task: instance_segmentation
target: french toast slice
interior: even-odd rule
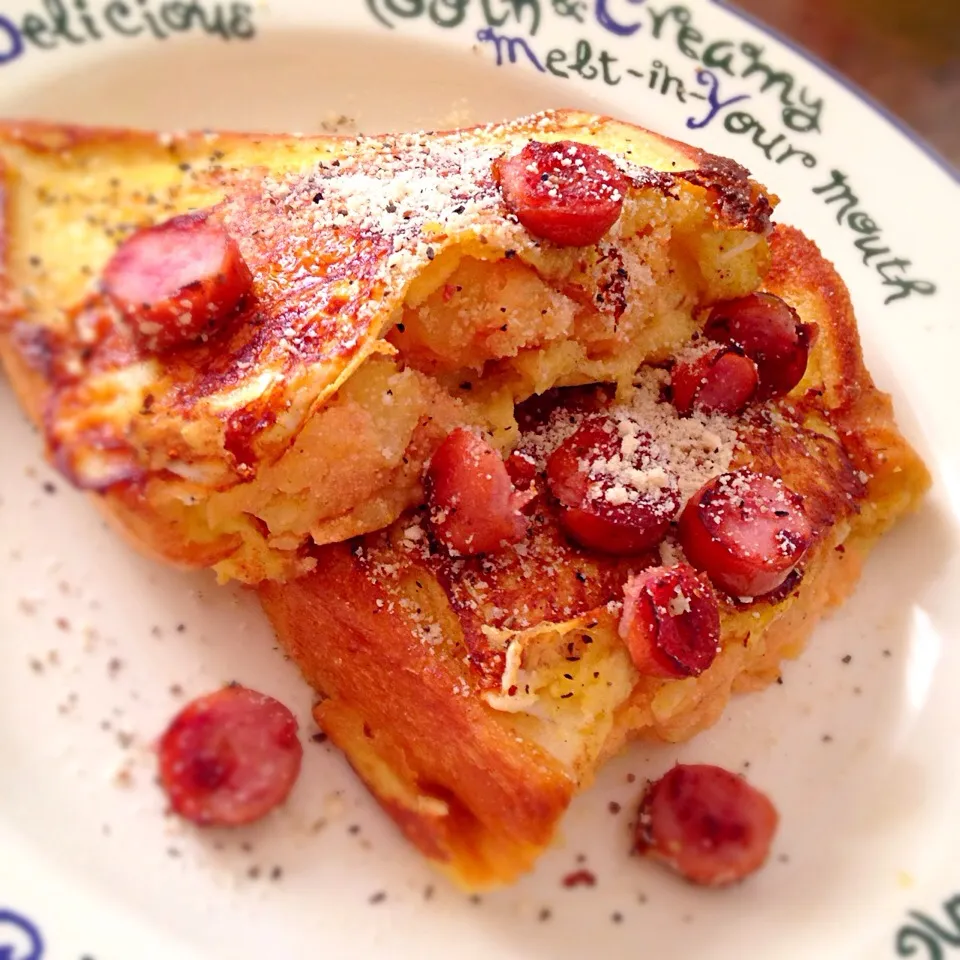
[[[756,290],[767,267],[771,199],[738,165],[627,124],[570,110],[451,133],[345,138],[196,133],[171,136],[31,123],[0,122],[0,356],[25,406],[42,429],[54,464],[95,499],[141,549],[176,564],[214,568],[222,579],[287,579],[312,568],[311,547],[379,529],[420,501],[422,466],[454,425],[484,429],[502,450],[512,445],[515,404],[552,387],[600,381],[627,383],[640,363],[663,356],[689,338],[704,306]],[[226,328],[166,354],[144,349],[105,291],[102,273],[122,242],[143,230],[192,211],[221,222],[252,275],[252,291]],[[537,240],[510,213],[493,178],[493,163],[531,141],[573,140],[606,150],[631,180],[618,221],[600,243],[569,248]]]
[[[769,240],[773,258],[763,288],[782,298],[819,329],[802,382],[789,394],[735,418],[715,418],[708,426],[721,440],[703,467],[707,474],[744,466],[779,478],[803,498],[814,536],[798,576],[765,598],[720,596],[720,644],[712,665],[698,676],[664,680],[637,672],[618,629],[627,576],[643,567],[682,559],[673,533],[653,556],[616,557],[581,548],[564,536],[549,496],[538,499],[531,534],[520,543],[483,557],[456,557],[435,541],[423,510],[408,511],[386,531],[314,550],[315,570],[292,583],[262,583],[258,593],[282,646],[320,696],[315,720],[344,753],[377,800],[417,849],[467,889],[506,884],[528,869],[551,841],[571,797],[590,783],[600,765],[632,738],[682,742],[716,721],[733,693],[760,689],[778,677],[782,659],[798,656],[819,618],[853,591],[866,555],[885,529],[916,505],[929,483],[928,471],[896,427],[889,397],[876,388],[863,363],[853,310],[843,282],[811,241],[792,228],[777,226]],[[615,402],[639,409],[642,423],[653,403],[659,411],[663,370],[646,366],[630,388],[622,384]]]

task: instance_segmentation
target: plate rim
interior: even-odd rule
[[[828,76],[885,121],[898,133],[922,151],[956,183],[960,186],[960,166],[956,166],[936,147],[901,117],[854,80],[800,42],[767,23],[751,12],[737,6],[730,0],[708,0],[713,4],[786,47]]]

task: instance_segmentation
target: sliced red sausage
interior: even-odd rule
[[[729,346],[718,345],[689,359],[679,359],[671,371],[671,384],[673,401],[679,413],[686,416],[695,409],[705,413],[736,415],[743,411],[756,394],[758,385],[757,367],[753,360]]]
[[[720,620],[717,600],[711,585],[689,565],[682,563],[671,567],[650,568],[630,578],[624,587],[624,606],[619,628],[620,635],[625,641],[634,664],[641,675],[669,679],[698,676],[711,665],[717,654],[720,637]]]
[[[432,458],[425,478],[431,525],[436,537],[449,549],[463,555],[471,555],[496,551],[505,545],[518,542],[526,536],[528,523],[521,510],[536,493],[532,490],[522,493],[516,490],[502,458],[486,441],[468,429],[458,427],[446,437]]]
[[[757,597],[770,592],[780,585],[795,568],[810,545],[813,529],[804,509],[802,497],[785,486],[781,480],[744,469],[713,478],[689,500],[681,515],[678,528],[680,542],[686,556],[695,567],[706,572],[716,586],[736,597]]]
[[[802,380],[808,363],[809,351],[815,338],[816,324],[802,324],[796,311],[780,298],[770,293],[754,293],[744,297],[715,304],[703,329],[706,336],[719,342],[734,345],[756,363],[759,376],[758,401],[785,395]]]
[[[216,328],[236,310],[242,298],[251,288],[252,278],[236,242],[219,221],[201,212],[178,216],[157,225],[140,230],[123,242],[106,266],[103,277],[103,288],[127,318],[136,339],[143,349],[153,352],[164,351],[193,341]]]
[[[628,181],[611,159],[593,146],[571,141],[547,143],[531,141],[517,155],[494,162],[494,176],[499,182],[505,203],[529,232],[536,236],[564,246],[585,246],[597,243],[617,220],[622,209]]]
[[[740,777],[717,766],[701,764],[688,765],[678,764],[659,780],[649,785],[641,801],[635,836],[635,851],[666,864],[691,882],[711,886],[720,886],[741,880],[757,870],[766,861],[778,824],[778,813],[769,798]]]
[[[650,436],[641,432],[622,436],[617,422],[610,417],[600,415],[586,418],[575,432],[552,453],[546,465],[547,484],[561,507],[560,521],[569,536],[583,546],[607,553],[628,555],[641,553],[657,545],[663,538],[680,505],[674,479],[664,465],[653,460]]]
[[[299,775],[303,750],[297,736],[298,725],[290,710],[275,699],[239,685],[232,685],[192,701],[176,716],[162,737],[159,745],[160,779],[174,812],[202,826],[235,826],[257,821],[286,799]]]
[[[537,463],[532,456],[520,450],[514,450],[504,463],[511,481],[517,489],[522,491],[529,490],[535,481],[538,473]]]

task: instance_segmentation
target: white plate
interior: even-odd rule
[[[164,818],[149,745],[182,699],[230,678],[250,683],[294,707],[309,735],[311,693],[277,652],[257,606],[238,589],[218,589],[208,575],[172,573],[134,555],[101,525],[91,506],[42,463],[39,440],[0,384],[0,431],[6,463],[0,475],[0,957],[5,960],[297,958],[579,958],[584,957],[783,958],[947,957],[960,946],[960,765],[958,758],[960,651],[960,435],[955,412],[960,335],[957,242],[960,196],[950,173],[854,94],[792,50],[715,3],[690,0],[686,6],[623,0],[277,0],[254,5],[210,0],[3,0],[0,15],[0,115],[118,124],[317,130],[345,114],[368,131],[501,118],[551,106],[593,106],[740,160],[784,199],[778,216],[812,234],[852,287],[869,364],[880,383],[895,394],[902,426],[930,460],[937,482],[924,511],[898,528],[879,548],[853,601],[819,630],[803,660],[785,666],[785,684],[735,702],[717,727],[685,748],[635,749],[611,765],[565,819],[563,842],[517,887],[472,901],[441,882],[399,838],[330,746],[308,742],[304,773],[286,810],[241,833],[201,834]],[[768,868],[742,886],[719,893],[694,889],[627,855],[628,821],[643,777],[661,772],[679,756],[743,768],[775,798],[783,826]],[[561,879],[584,856],[600,882],[593,888],[563,889]],[[882,227],[879,253],[864,263],[855,242],[870,220]],[[844,176],[858,203],[830,202],[834,169]],[[200,8],[212,29],[219,15],[230,40],[199,28]],[[150,24],[188,27],[159,42]],[[905,288],[884,283],[883,272],[914,283]]]

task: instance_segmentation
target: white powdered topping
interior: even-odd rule
[[[278,180],[269,176],[261,183],[265,201],[281,210],[295,233],[307,239],[312,233],[348,227],[362,236],[387,238],[393,246],[385,261],[389,271],[402,270],[436,255],[432,242],[469,228],[481,228],[486,243],[497,232],[505,248],[523,229],[504,206],[501,192],[493,177],[492,165],[495,158],[517,154],[528,140],[528,126],[492,125],[462,134],[435,135],[427,132],[403,134],[379,139],[359,137],[349,143],[352,155],[319,162],[314,168]],[[602,151],[639,188],[654,185],[667,191],[671,176],[627,161],[624,157]],[[586,168],[575,147],[571,147],[569,163],[583,172]],[[260,232],[271,233],[268,223]]]
[[[686,558],[678,542],[668,537],[659,544],[659,553],[662,566],[669,567],[677,565],[686,562]]]
[[[728,417],[698,413],[681,418],[672,404],[660,400],[668,376],[664,371],[648,368],[640,372],[635,390],[627,403],[614,406],[609,412],[616,422],[621,441],[619,461],[613,464],[612,474],[617,486],[625,486],[630,499],[649,491],[661,476],[666,475],[666,483],[659,484],[676,490],[684,504],[701,486],[713,477],[728,470],[737,440],[735,421]]]
[[[690,364],[711,353],[724,346],[705,337],[696,337],[691,342],[676,353],[674,359],[676,364],[686,363]]]
[[[406,527],[403,531],[403,539],[411,545],[415,544],[423,540],[426,535],[418,519]]]
[[[682,418],[672,404],[660,398],[669,375],[665,371],[645,367],[638,375],[635,386],[626,400],[594,413],[577,413],[566,410],[557,410],[543,426],[524,436],[519,449],[542,468],[553,451],[574,434],[588,416],[606,417],[610,443],[600,456],[585,455],[578,467],[589,477],[588,498],[615,506],[643,501],[653,509],[668,511],[672,516],[707,481],[729,469],[737,439],[734,419],[724,416],[697,412]]]
[[[683,594],[682,590],[679,584],[675,587],[675,593],[669,600],[667,607],[668,612],[670,616],[675,617],[691,612],[691,604],[689,598]]]
[[[347,227],[363,233],[393,238],[393,253],[387,260],[389,268],[403,266],[412,253],[419,259],[434,257],[429,237],[452,233],[478,223],[478,214],[492,212],[501,206],[501,196],[491,176],[492,162],[503,149],[455,138],[434,138],[424,134],[408,134],[382,141],[358,140],[355,155],[320,163],[315,169],[281,182],[268,179],[264,184],[265,192],[280,205],[286,216],[301,221],[305,233]]]
[[[517,450],[527,459],[536,464],[538,471],[542,470],[553,451],[575,433],[583,419],[583,414],[575,413],[565,409],[558,409],[542,424],[538,425],[532,430],[523,434]]]

